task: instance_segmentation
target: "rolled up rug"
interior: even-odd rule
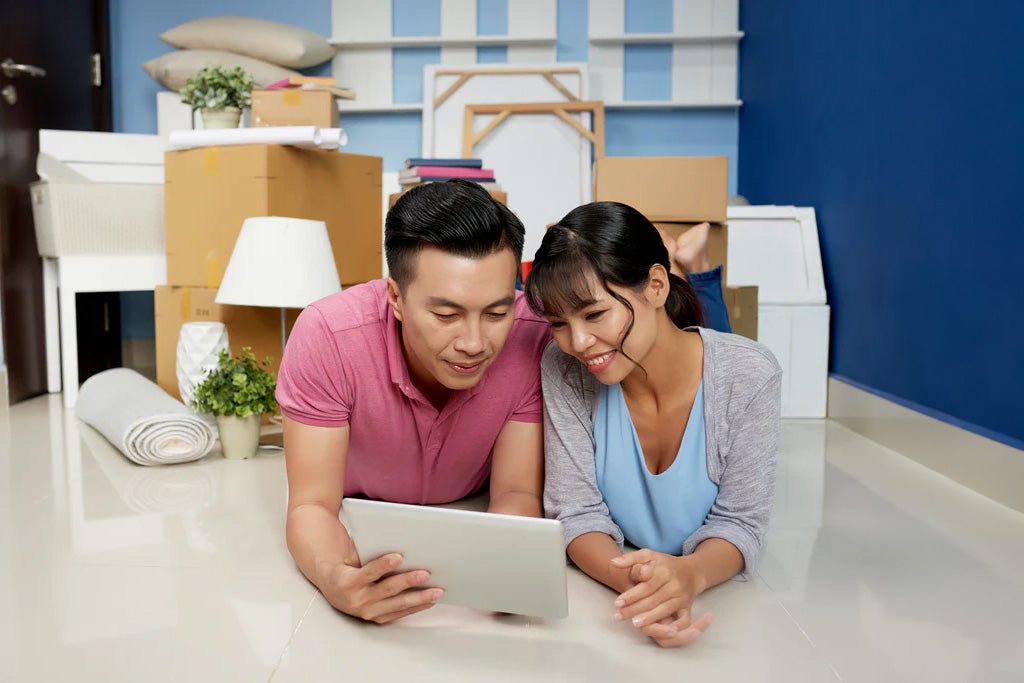
[[[81,387],[76,406],[76,416],[103,435],[130,460],[141,465],[172,464],[197,460],[205,456],[213,447],[215,440],[213,429],[182,403],[173,398],[157,385],[131,369],[119,368],[99,373],[89,378]]]

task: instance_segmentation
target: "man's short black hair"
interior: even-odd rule
[[[454,255],[477,258],[508,248],[513,251],[517,265],[521,259],[525,233],[524,225],[510,210],[494,199],[476,183],[458,180],[419,185],[403,195],[388,212],[385,224],[385,253],[390,276],[403,288],[415,277],[413,258],[422,246],[431,245]]]

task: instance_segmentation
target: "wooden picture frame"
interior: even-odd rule
[[[458,157],[461,153],[461,130],[464,105],[505,102],[545,102],[558,100],[577,101],[590,99],[587,90],[588,76],[585,64],[548,62],[531,64],[453,64],[428,65],[424,67],[421,157]]]
[[[605,152],[604,135],[604,104],[600,101],[582,101],[524,103],[468,104],[464,109],[463,143],[462,154],[463,158],[471,158],[475,146],[510,116],[514,114],[553,114],[574,128],[594,146],[594,159],[603,157]],[[474,131],[474,122],[476,115],[496,114],[497,116],[479,132]],[[588,130],[569,113],[591,113],[593,122],[593,131]]]
[[[478,68],[472,69],[439,69],[434,72],[432,76],[456,75],[460,77],[443,92],[435,97],[432,105],[435,110],[456,91],[472,77],[476,75],[523,75],[536,74],[548,81],[553,87],[564,95],[568,101],[578,101],[580,98],[557,79],[555,74],[574,74],[578,76],[582,76],[580,67],[525,67],[510,69]]]

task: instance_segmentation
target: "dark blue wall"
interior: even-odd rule
[[[976,430],[1018,445],[1024,443],[1024,343],[1024,219],[1024,51],[1021,47],[1024,5],[1020,0],[923,2],[892,0],[789,0],[782,2],[741,2],[741,87],[739,191],[754,203],[796,204],[816,207],[833,319],[830,370],[837,375],[974,425]]]

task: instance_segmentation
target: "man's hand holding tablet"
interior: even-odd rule
[[[325,599],[337,609],[349,615],[380,624],[385,624],[434,606],[444,595],[444,589],[439,587],[415,590],[430,580],[430,572],[422,569],[407,571],[400,570],[403,559],[400,553],[389,553],[362,565],[354,545],[349,538],[349,554],[344,563],[327,568],[329,575],[322,585],[329,588],[324,593]]]

